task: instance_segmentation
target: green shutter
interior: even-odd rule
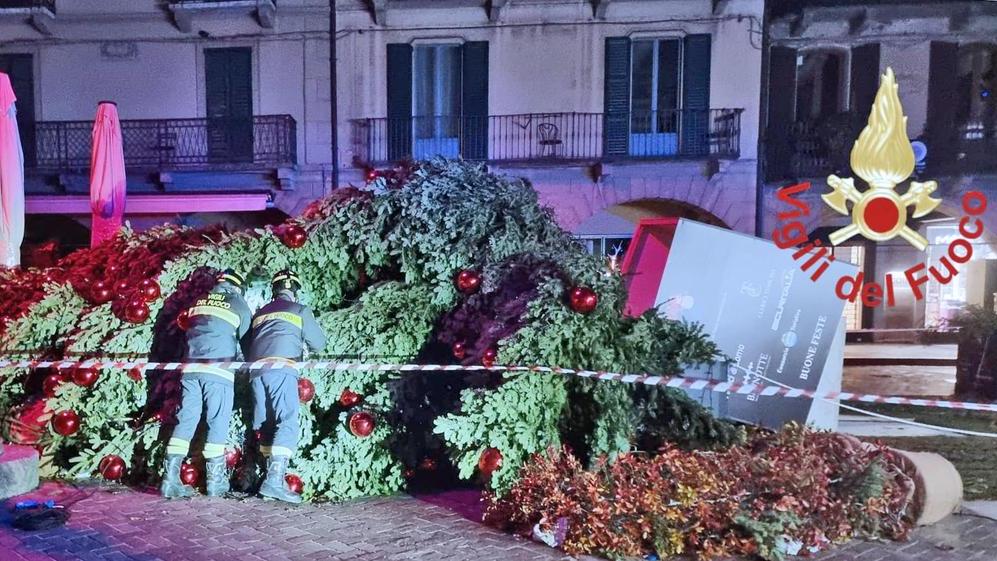
[[[767,120],[764,137],[765,163],[766,178],[771,181],[786,179],[791,176],[792,148],[791,133],[795,117],[797,54],[796,49],[774,45],[770,50],[768,73],[767,104]]]
[[[700,156],[709,154],[709,127],[710,123],[709,110],[711,51],[711,36],[707,34],[694,34],[684,37],[683,90],[683,113],[680,152],[684,155]]]
[[[604,115],[604,156],[624,156],[629,153],[630,89],[630,58],[631,40],[626,37],[608,37],[605,44]]]
[[[205,49],[205,75],[206,109],[208,124],[208,150],[209,160],[221,163],[253,162],[252,52],[251,48],[232,48]]]
[[[932,41],[930,45],[928,88],[928,108],[925,135],[928,140],[928,165],[932,167],[951,165],[955,160],[956,150],[956,108],[960,93],[958,89],[957,76],[959,57],[958,43]]]
[[[462,123],[461,154],[466,160],[486,160],[488,155],[488,41],[464,43],[462,50]]]
[[[412,153],[412,71],[413,49],[410,44],[387,44],[387,155],[389,160],[394,161],[409,157]]]

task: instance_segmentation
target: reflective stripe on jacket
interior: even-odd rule
[[[297,361],[303,357],[305,344],[313,352],[320,352],[324,349],[326,342],[325,334],[317,322],[312,312],[307,306],[295,302],[280,294],[276,299],[266,305],[257,312],[252,321],[252,330],[246,352],[246,360],[251,361],[282,359]]]
[[[237,290],[228,283],[221,283],[211,290],[205,298],[199,300],[188,310],[189,326],[186,332],[187,342],[187,359],[230,359],[238,355],[238,343],[247,333],[251,324],[251,315],[248,306]]]

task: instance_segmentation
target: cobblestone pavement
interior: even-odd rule
[[[285,506],[256,499],[232,500],[199,498],[192,500],[167,502],[154,494],[118,489],[65,487],[47,483],[34,497],[54,498],[69,505],[72,515],[66,527],[32,533],[11,528],[6,508],[0,520],[0,561],[84,560],[89,561],[175,561],[347,560],[504,561],[570,559],[556,550],[496,531],[462,517],[449,499],[381,498],[336,505]],[[855,542],[817,556],[817,561],[991,561],[997,559],[997,523],[977,517],[955,516],[933,527],[917,531],[910,542],[886,544]],[[465,510],[475,508],[464,501]]]

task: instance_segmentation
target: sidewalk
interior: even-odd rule
[[[410,497],[382,498],[339,504],[288,506],[256,499],[234,500],[200,498],[167,502],[156,495],[117,488],[74,488],[48,483],[35,496],[52,497],[69,504],[72,515],[66,528],[32,533],[11,529],[6,511],[0,521],[0,558],[4,561],[191,561],[364,560],[485,561],[570,560],[560,551],[496,531],[468,519],[441,505],[463,503],[467,510],[475,510],[474,493],[460,492],[437,495],[428,501]],[[997,558],[997,522],[975,516],[954,516],[933,527],[920,529],[905,543],[853,542],[810,558],[819,561],[991,561]]]

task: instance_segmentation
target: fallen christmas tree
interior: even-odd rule
[[[484,364],[549,365],[629,373],[680,374],[683,366],[713,360],[718,352],[697,326],[665,320],[650,312],[634,319],[623,315],[623,281],[560,230],[528,184],[488,173],[482,166],[439,160],[386,173],[363,189],[340,189],[309,207],[302,216],[275,227],[239,232],[164,227],[141,233],[126,232],[96,248],[72,254],[50,269],[0,272],[0,290],[18,297],[0,307],[0,347],[8,358],[180,361],[183,356],[183,312],[209,289],[218,270],[231,267],[251,277],[246,299],[257,308],[268,298],[267,278],[276,270],[290,267],[302,277],[305,297],[330,337],[320,357],[353,363]],[[578,461],[592,465],[630,450],[636,442],[645,449],[723,449],[744,441],[743,429],[716,419],[681,392],[527,372],[409,372],[345,369],[303,370],[301,447],[291,466],[306,499],[337,500],[397,492],[422,474],[448,472],[465,479],[480,478],[492,492],[503,496],[520,480],[520,468],[535,454],[568,445]],[[179,371],[80,367],[62,371],[5,368],[0,386],[0,406],[9,439],[38,446],[47,476],[76,478],[96,475],[137,483],[155,480],[179,399]],[[237,376],[237,407],[230,433],[228,459],[238,468],[250,409],[246,376]],[[198,479],[196,460],[183,472],[187,481]]]

